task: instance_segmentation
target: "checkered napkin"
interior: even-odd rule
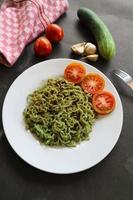
[[[68,7],[68,3],[67,0],[4,0],[4,1],[0,9],[0,63],[1,63],[9,67],[13,66],[13,65],[16,61],[22,52],[25,46],[34,39],[42,33],[46,29],[47,25],[54,22],[66,11]]]

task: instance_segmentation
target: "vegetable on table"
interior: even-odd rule
[[[78,55],[87,55],[85,56],[89,55],[92,55],[96,53],[96,49],[97,50],[95,45],[91,43],[87,42],[81,42],[83,43],[79,43],[72,45],[72,47],[71,48],[74,53]]]
[[[84,52],[85,47],[86,43],[87,42],[81,42],[83,43],[79,43],[72,45],[72,47],[71,48],[74,53],[78,55],[82,55]]]
[[[77,14],[79,18],[79,19],[92,33],[93,34],[96,41],[99,53],[104,59],[109,60],[113,58],[115,56],[116,52],[116,47],[115,42],[111,34],[111,33],[108,28],[105,24],[99,17],[96,13],[89,9],[89,8],[82,7],[78,9]]]
[[[95,111],[99,114],[103,115],[111,113],[114,109],[116,104],[115,98],[114,98],[113,94],[107,91],[102,91],[101,93],[97,93],[93,96],[92,101],[93,107]]]
[[[97,61],[99,57],[98,53],[97,55],[96,53],[97,49],[95,45],[91,43],[87,42],[81,42],[83,43],[79,43],[72,45],[72,46],[71,48],[74,53],[78,55],[85,56],[85,57],[80,58],[82,59],[87,59],[91,61]]]
[[[49,24],[46,30],[45,38],[44,36],[39,37],[35,42],[34,45],[34,51],[37,56],[41,57],[45,57],[49,56],[52,52],[52,43],[56,43],[62,40],[64,36],[64,32],[63,28],[56,24]]]
[[[89,55],[85,57],[81,58],[83,59],[87,59],[91,61],[97,61],[99,57],[99,55],[97,54],[93,54],[95,55]]]
[[[41,57],[45,57],[49,56],[52,52],[52,46],[50,42],[47,38],[42,36],[43,37],[40,37],[35,41],[34,46],[34,51],[37,56]]]
[[[84,91],[88,93],[95,94],[102,91],[104,89],[105,85],[105,81],[102,76],[101,76],[97,73],[91,72],[87,74],[81,83],[81,86]]]
[[[56,43],[62,40],[64,36],[64,32],[63,28],[56,24],[49,24],[46,30],[46,36],[51,42]]]
[[[94,55],[95,54],[97,50],[95,45],[91,43],[86,43],[84,50],[84,55]]]
[[[84,78],[86,73],[86,69],[81,63],[77,62],[72,62],[65,68],[64,75],[65,79],[68,80],[68,81],[76,84],[81,82]]]

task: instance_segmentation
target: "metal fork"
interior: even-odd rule
[[[126,83],[133,91],[133,78],[128,74],[126,72],[119,69],[115,69],[117,70],[113,70],[113,73]]]

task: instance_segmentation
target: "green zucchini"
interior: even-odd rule
[[[89,9],[90,8],[80,7],[82,8],[78,9],[77,14],[82,23],[86,25],[92,33],[96,41],[99,53],[104,59],[109,60],[115,56],[116,52],[116,47],[115,42],[108,28],[105,24],[99,17],[96,13]]]

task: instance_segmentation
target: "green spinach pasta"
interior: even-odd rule
[[[92,127],[96,117],[91,102],[91,96],[83,91],[80,86],[72,84],[61,77],[58,78],[48,79],[47,83],[43,84],[40,88],[36,89],[33,93],[28,96],[27,103],[26,107],[23,113],[25,123],[28,130],[36,136],[40,141],[46,145],[53,146],[64,146],[71,147],[75,146],[84,140],[88,140],[91,130],[92,132]]]

